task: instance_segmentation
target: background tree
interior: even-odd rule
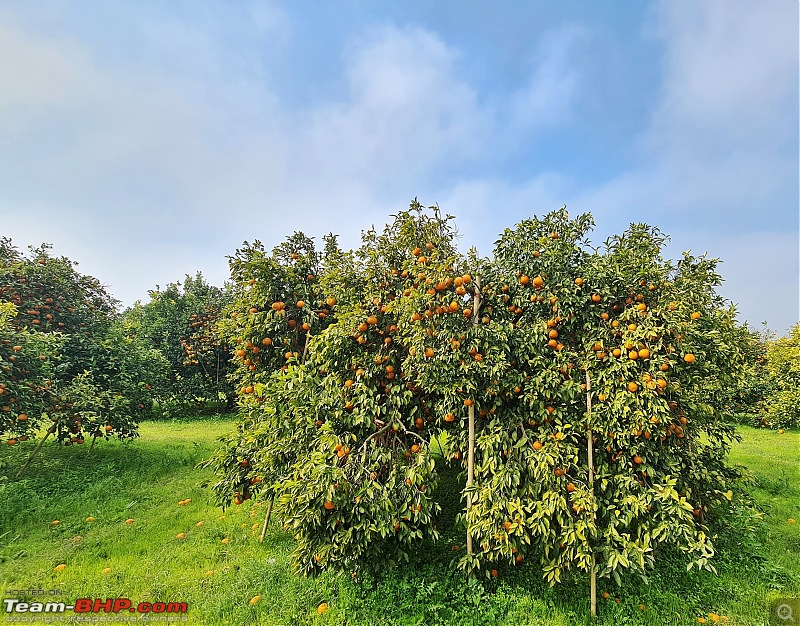
[[[771,339],[766,342],[766,367],[769,380],[773,388],[773,393],[767,396],[765,421],[762,425],[778,428],[800,427],[800,395],[798,391],[800,387],[800,322],[792,327],[788,336],[775,339]]]
[[[78,273],[75,263],[67,258],[51,256],[48,244],[30,249],[27,255],[20,253],[7,238],[0,241],[0,302],[13,303],[15,314],[6,321],[12,332],[26,334],[32,341],[49,342],[58,349],[50,355],[45,352],[39,354],[48,364],[49,384],[37,384],[34,370],[28,365],[15,376],[40,393],[40,404],[34,412],[26,413],[33,433],[44,425],[48,436],[53,434],[64,443],[83,443],[86,435],[130,437],[135,435],[138,420],[148,403],[148,377],[158,370],[145,364],[146,355],[138,355],[115,331],[117,303],[96,278]],[[94,417],[86,422],[86,412],[75,409],[78,404],[91,406]],[[114,398],[113,402],[105,400],[107,394]]]
[[[40,417],[48,404],[53,373],[53,358],[59,347],[59,338],[53,335],[19,328],[13,324],[17,314],[16,306],[9,302],[0,302],[0,434],[10,446],[26,441],[35,435],[41,423]]]
[[[164,289],[158,288],[149,292],[150,301],[145,304],[138,302],[124,313],[122,326],[128,338],[158,351],[167,364],[167,376],[159,379],[153,390],[162,410],[196,409],[200,405],[216,410],[221,406],[228,406],[234,397],[228,377],[232,370],[230,353],[220,337],[218,322],[223,309],[231,299],[227,289],[210,285],[199,272],[194,277],[186,276],[183,282],[170,283]]]

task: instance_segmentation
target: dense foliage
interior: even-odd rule
[[[11,443],[31,436],[43,428],[64,444],[83,443],[86,437],[135,437],[138,419],[149,402],[149,380],[158,378],[157,356],[145,347],[129,341],[116,326],[116,302],[97,279],[80,273],[69,258],[51,256],[49,245],[31,249],[27,255],[18,251],[7,238],[0,241],[0,303],[5,303],[3,349],[3,370],[8,379],[0,402],[6,418],[0,424],[0,432]]]
[[[800,371],[800,323],[792,327],[787,337],[772,339],[766,342],[766,367],[768,378],[772,388],[766,399],[766,425],[778,428],[800,427]]]
[[[230,297],[227,290],[209,284],[198,272],[195,277],[186,276],[183,282],[170,283],[163,289],[157,288],[149,292],[150,300],[146,303],[137,302],[123,314],[121,323],[127,336],[157,352],[164,372],[153,389],[153,396],[157,401],[159,409],[174,412],[183,408],[195,409],[204,406],[214,409],[231,406],[235,398],[229,378],[232,369],[229,349],[221,339],[218,327],[219,318]]]
[[[714,551],[708,528],[732,502],[737,474],[724,461],[735,431],[726,421],[726,390],[739,383],[746,348],[730,307],[714,292],[720,281],[714,260],[686,255],[674,264],[660,256],[666,238],[654,228],[637,224],[595,249],[590,243],[591,216],[570,219],[565,210],[523,222],[501,234],[491,259],[457,253],[452,218],[414,204],[382,232],[366,231],[362,248],[343,254],[329,238],[321,269],[309,240],[301,236],[267,256],[262,247],[240,251],[231,264],[240,299],[222,327],[237,352],[243,420],[210,462],[221,476],[216,488],[221,503],[239,503],[253,496],[275,499],[276,514],[296,538],[295,563],[300,572],[382,566],[405,558],[421,538],[436,535],[437,503],[430,497],[442,464],[453,461],[465,465],[467,549],[457,555],[462,568],[490,575],[529,558],[540,560],[548,582],[557,583],[567,571],[595,569],[600,575],[615,576],[624,568],[642,572],[653,563],[655,547],[671,543],[686,553],[690,564],[709,568]]]

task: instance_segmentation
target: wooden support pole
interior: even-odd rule
[[[258,542],[263,542],[267,529],[270,519],[274,501],[274,495],[270,497],[268,506],[263,525],[261,534]]]
[[[594,496],[594,472],[593,449],[593,434],[591,422],[591,412],[592,408],[591,397],[591,382],[588,370],[586,371],[587,417],[587,443],[588,465],[588,480],[590,491]],[[592,617],[596,617],[597,612],[596,567],[596,560],[594,552],[592,551],[590,575],[590,608]]]
[[[474,483],[475,432],[475,412],[473,403],[468,409],[468,442],[467,465],[468,476],[467,477],[467,514],[472,506],[472,494],[470,490]],[[481,302],[480,281],[476,276],[475,282],[476,286],[473,302],[473,307],[472,322],[474,326],[476,324],[479,317],[479,310]],[[469,528],[469,522],[467,522],[466,540],[468,556],[473,554],[473,545],[472,538]]]

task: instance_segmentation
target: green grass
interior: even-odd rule
[[[326,574],[314,580],[292,576],[289,564],[292,539],[272,523],[263,544],[257,541],[265,508],[251,502],[224,512],[212,505],[210,491],[200,486],[213,478],[208,471],[193,468],[211,453],[215,438],[232,428],[230,419],[208,418],[143,423],[140,439],[128,443],[102,442],[90,453],[84,448],[47,445],[20,480],[7,468],[10,479],[0,483],[0,596],[9,598],[8,589],[60,589],[68,602],[80,598],[130,598],[134,603],[148,601],[187,602],[189,624],[370,624],[462,624],[587,624],[589,583],[581,576],[552,589],[545,586],[535,565],[502,571],[498,581],[468,583],[450,568],[451,544],[464,542],[444,517],[439,526],[446,539],[421,551],[411,566],[392,571],[381,579]],[[719,575],[686,571],[681,561],[668,554],[659,555],[659,564],[646,583],[632,576],[619,587],[601,580],[599,590],[611,593],[610,600],[601,600],[598,624],[693,624],[711,611],[726,616],[731,624],[761,624],[767,621],[766,602],[782,596],[800,596],[800,525],[787,523],[788,518],[800,519],[800,435],[741,427],[742,443],[734,447],[733,461],[747,466],[754,480],[750,491],[764,515],[752,532],[727,534],[717,539]],[[18,468],[33,446],[3,449],[0,460]],[[453,494],[442,494],[449,514],[461,505]],[[323,601],[330,604],[329,613],[319,616],[315,609]],[[258,594],[262,599],[252,607],[247,601]],[[184,507],[177,503],[187,497],[192,501]],[[62,572],[53,571],[60,563],[67,564]]]

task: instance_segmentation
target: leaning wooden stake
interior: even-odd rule
[[[45,436],[39,443],[28,459],[25,465],[21,468],[17,474],[17,478],[21,476],[24,471],[29,467],[35,457],[38,453],[42,447],[44,443],[49,436],[54,433],[57,427],[57,423],[54,423],[51,427],[47,432]]]
[[[467,466],[468,473],[467,480],[467,514],[472,506],[472,494],[470,490],[474,483],[474,461],[475,439],[475,413],[474,404],[468,407],[468,443]],[[480,281],[476,276],[476,287],[474,296],[472,320],[473,325],[477,323],[481,298],[480,295]],[[467,555],[473,555],[473,548],[472,538],[469,528],[469,523],[467,523],[466,539],[467,549]]]
[[[588,463],[588,480],[590,491],[594,497],[594,473],[593,450],[593,434],[591,424],[591,412],[592,408],[591,397],[591,383],[588,369],[586,372],[587,414],[587,441]],[[592,617],[596,617],[597,611],[596,584],[596,564],[595,555],[592,551],[590,575],[590,599],[591,613]]]
[[[269,502],[263,525],[262,530],[259,541],[263,542],[267,529],[271,515],[274,499],[274,495],[270,497]]]

